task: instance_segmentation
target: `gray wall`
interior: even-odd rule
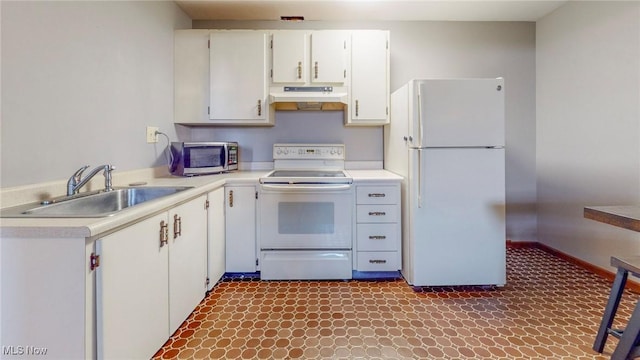
[[[174,138],[173,115],[173,29],[191,27],[191,20],[172,2],[69,1],[22,2],[2,1],[1,23],[2,55],[1,186],[6,187],[66,179],[76,169],[85,164],[113,163],[119,171],[152,167],[162,160],[163,141],[155,145],[146,143],[145,132],[147,124],[166,129]]]
[[[640,234],[582,218],[584,206],[638,204],[640,200],[640,2],[570,2],[537,22],[537,142],[538,236],[540,242],[600,267],[608,268],[610,255],[640,254]]]
[[[391,30],[391,86],[392,92],[412,78],[471,77],[504,77],[506,86],[506,113],[507,238],[514,240],[536,241],[535,134],[535,23],[525,22],[318,22],[289,23],[264,21],[236,22],[232,21],[193,21],[193,28],[228,29],[272,29],[276,28],[299,29],[380,29]],[[269,161],[271,154],[271,144],[288,139],[320,142],[335,141],[346,142],[348,160],[383,160],[382,128],[357,129],[343,128],[341,117],[333,113],[280,113],[276,114],[276,127],[256,129],[230,128],[194,128],[189,136],[198,140],[210,139],[219,140],[240,139],[253,161]]]
[[[180,28],[306,28],[386,29],[391,31],[391,89],[396,89],[411,78],[428,77],[504,77],[507,87],[507,197],[508,237],[515,240],[535,240],[535,29],[534,22],[307,22],[292,24],[277,22],[192,22],[171,2],[10,2],[2,1],[2,102],[1,187],[7,187],[66,179],[72,171],[84,164],[114,163],[120,171],[163,165],[164,138],[157,144],[146,144],[144,136],[146,125],[160,126],[172,138],[231,139],[240,141],[251,147],[244,154],[246,160],[258,161],[269,160],[271,143],[285,141],[345,142],[349,160],[383,160],[382,128],[344,128],[340,116],[335,113],[277,113],[274,128],[185,128],[173,125],[173,29]]]

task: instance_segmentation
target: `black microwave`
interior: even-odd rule
[[[238,169],[238,142],[172,142],[171,147],[171,163],[170,170],[171,174],[179,176],[189,176],[219,173]]]

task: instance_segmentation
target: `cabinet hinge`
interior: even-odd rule
[[[210,279],[207,277],[205,281],[205,288],[209,288],[208,287],[210,283]]]
[[[205,207],[204,205],[205,210],[209,209],[210,204],[209,201],[210,200],[205,200]]]
[[[387,39],[386,44],[386,48],[388,51],[389,47],[389,42]]]
[[[273,78],[273,69],[270,69],[270,78]]]
[[[270,49],[273,49],[273,41],[271,38],[270,43]]]
[[[258,191],[256,191],[255,194],[255,199],[258,199]]]
[[[210,48],[210,40],[208,40],[208,48]]]
[[[347,48],[346,39],[344,42],[344,48],[346,51]]]
[[[90,257],[90,270],[92,271],[96,269],[96,268],[100,266],[100,255],[96,255],[95,253],[92,253]]]
[[[256,258],[256,262],[255,263],[257,267],[259,264],[259,260],[260,259]]]
[[[210,115],[210,107],[208,107],[207,110],[208,115]]]
[[[346,78],[346,70],[347,69],[343,70],[343,77]]]
[[[387,105],[386,110],[386,115],[389,115],[389,109]]]

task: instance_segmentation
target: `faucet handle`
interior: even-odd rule
[[[72,176],[72,178],[76,183],[80,181],[82,173],[88,168],[89,168],[90,165],[85,165],[78,169]]]

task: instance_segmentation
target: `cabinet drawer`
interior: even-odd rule
[[[398,221],[398,209],[397,205],[357,205],[357,223],[392,223]]]
[[[358,251],[395,251],[397,247],[398,223],[385,223],[383,224],[357,224],[357,247]]]
[[[398,187],[394,186],[357,186],[357,204],[398,204]]]
[[[381,252],[357,252],[357,271],[394,271],[399,270],[399,264],[398,253],[394,251],[385,251]]]

